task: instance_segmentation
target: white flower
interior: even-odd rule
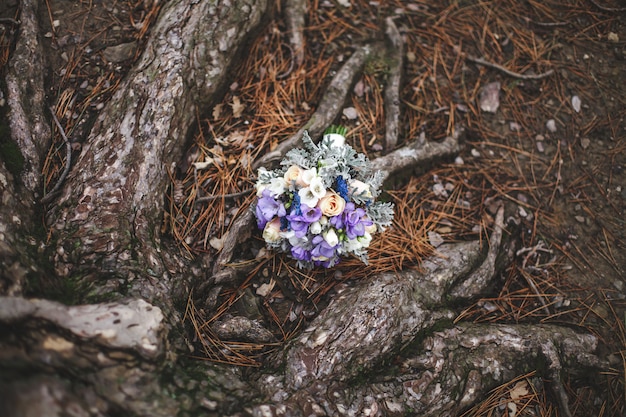
[[[313,178],[309,185],[312,194],[319,199],[325,196],[326,194],[326,189],[323,182],[321,177],[317,176]]]
[[[370,233],[366,232],[365,233],[364,235],[357,238],[362,247],[369,247],[370,244],[372,240],[372,236]]]
[[[322,226],[320,222],[318,221],[311,223],[309,227],[309,231],[313,234],[316,235],[320,234],[322,230]]]
[[[319,200],[319,198],[314,195],[310,188],[311,187],[305,187],[298,191],[298,194],[300,198],[300,203],[309,207],[316,207],[317,204]]]
[[[321,178],[321,177],[316,176],[311,179],[309,186],[302,189],[298,192],[300,199],[301,204],[306,205],[311,208],[316,207],[320,199],[326,195],[326,189]]]
[[[336,216],[342,213],[344,210],[346,203],[343,198],[333,191],[327,191],[323,197],[319,200],[319,206],[324,216],[330,216],[328,217]]]
[[[304,187],[309,186],[312,180],[317,177],[317,170],[314,168],[312,168],[307,170],[301,171],[301,175],[298,178],[297,183],[299,186]]]
[[[334,247],[335,246],[339,243],[339,239],[334,229],[331,228],[322,235],[324,239],[329,245]]]
[[[347,240],[349,241],[343,243],[343,247],[346,253],[347,252],[354,252],[362,248],[363,245],[361,243],[358,239]]]
[[[340,147],[344,146],[345,142],[345,137],[342,135],[335,133],[330,133],[332,134],[328,134],[324,135],[323,139],[324,141],[329,140],[330,140],[330,147]]]
[[[363,248],[368,248],[372,240],[372,236],[369,232],[365,232],[365,234],[354,239],[348,241],[343,244],[345,252],[355,252]]]
[[[285,178],[273,178],[267,186],[267,189],[271,192],[273,196],[277,196],[282,195],[285,191],[287,185],[284,179]]]

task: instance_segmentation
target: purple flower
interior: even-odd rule
[[[268,222],[277,216],[282,217],[286,215],[286,211],[284,205],[279,201],[273,198],[271,192],[268,190],[264,190],[261,197],[258,199],[255,211],[256,213],[258,228],[263,229]]]
[[[347,236],[350,240],[354,239],[365,234],[365,227],[373,224],[373,222],[367,217],[364,209],[355,207],[354,203],[348,203],[341,217],[342,217],[343,226]]]
[[[289,222],[289,225],[292,231],[294,231],[296,237],[301,238],[305,236],[308,230],[309,224],[303,216],[295,214],[295,210],[288,215],[286,217]]]
[[[295,236],[299,238],[303,237],[307,234],[308,230],[310,224],[320,219],[322,215],[320,208],[311,208],[306,205],[302,204],[301,207],[301,214],[297,214],[297,210],[292,210],[290,214],[286,216],[287,219],[291,228],[295,233]]]
[[[312,242],[314,246],[310,253],[313,258],[333,258],[335,255],[335,246],[330,246],[322,236],[318,235],[313,238]]]
[[[304,261],[310,261],[311,259],[311,252],[299,246],[293,246],[291,249],[291,254],[294,259]]]
[[[301,207],[302,212],[302,216],[307,222],[312,223],[319,220],[322,216],[322,210],[316,207],[311,208],[306,205],[302,204]]]

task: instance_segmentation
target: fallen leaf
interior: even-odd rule
[[[217,104],[213,109],[212,115],[214,120],[216,120],[220,117],[223,105],[221,104]]]
[[[363,97],[365,90],[365,83],[361,80],[359,80],[355,85],[353,90],[356,96],[360,98],[361,97]]]
[[[274,279],[271,279],[269,283],[265,283],[259,286],[256,291],[256,294],[262,297],[266,297],[273,289],[276,283]]]
[[[358,113],[356,109],[353,107],[347,107],[343,109],[343,114],[347,119],[352,120],[356,119],[358,117]]]
[[[222,238],[212,237],[209,242],[210,246],[219,251],[223,248],[224,243],[224,239]]]
[[[514,387],[510,390],[509,394],[513,400],[517,400],[520,398],[529,394],[528,385],[528,383],[524,380],[517,382]]]
[[[230,105],[232,109],[233,115],[233,117],[238,118],[240,118],[245,108],[245,104],[243,104],[238,96],[233,96],[233,99],[231,104]]]
[[[444,240],[440,234],[436,232],[432,231],[428,231],[427,236],[428,234],[429,241],[431,245],[435,248],[439,247],[440,246],[444,243]]]

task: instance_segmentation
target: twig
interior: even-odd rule
[[[626,12],[626,8],[613,8],[604,6],[599,4],[594,0],[590,0],[592,4],[598,8],[603,11],[612,12]]]
[[[511,71],[506,68],[502,66],[488,61],[482,58],[473,57],[467,54],[466,59],[477,64],[492,68],[498,70],[511,77],[520,79],[525,80],[536,80],[545,78],[553,74],[554,70],[549,70],[543,73],[537,74],[522,74]]]
[[[254,190],[252,189],[247,189],[242,191],[228,194],[215,195],[200,197],[195,200],[195,204],[199,204],[211,201],[218,199],[232,199],[240,197],[248,194]]]
[[[19,25],[20,23],[21,22],[17,20],[12,18],[0,18],[0,24],[7,23],[9,23],[15,25]]]
[[[50,192],[49,192],[41,199],[41,203],[48,203],[53,200],[55,196],[60,189],[67,176],[69,173],[71,165],[71,157],[72,151],[71,144],[65,133],[65,132],[59,121],[53,108],[49,107],[51,113],[54,121],[64,141],[66,148],[66,152],[65,167],[56,184]]]
[[[293,70],[295,66],[294,62],[296,59],[294,55],[293,49],[290,45],[286,45],[289,50],[290,54],[290,63],[289,67],[284,73],[276,75],[276,80],[281,80],[285,78],[290,75]]]

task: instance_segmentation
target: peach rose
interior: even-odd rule
[[[285,173],[284,175],[284,179],[288,185],[289,186],[291,186],[293,182],[298,180],[298,179],[301,175],[302,170],[299,166],[295,165],[291,165]]]
[[[336,193],[332,191],[327,191],[324,197],[321,198],[318,204],[318,206],[324,215],[329,217],[336,216],[342,213],[344,210],[346,203],[344,199]]]
[[[262,235],[266,242],[276,243],[282,239],[280,227],[281,228],[280,218],[276,217],[271,221],[267,223],[265,227]]]

